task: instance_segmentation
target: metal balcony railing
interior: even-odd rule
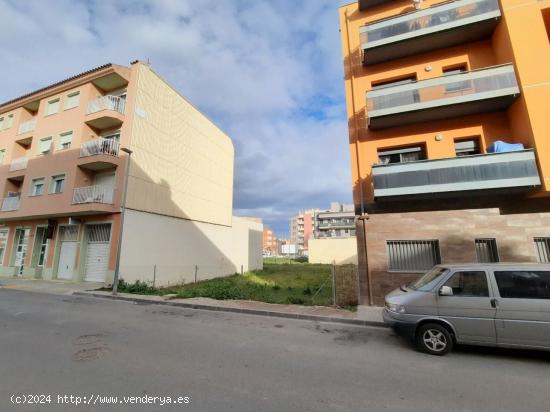
[[[33,119],[23,122],[19,125],[18,134],[21,134],[31,132],[35,130],[36,128],[37,121],[36,119]]]
[[[377,21],[362,27],[360,31],[361,42],[363,50],[416,37],[447,30],[489,19],[500,17],[501,13],[498,0],[457,0],[440,5]]]
[[[27,168],[28,161],[28,157],[21,157],[19,158],[13,159],[10,164],[9,171],[13,171],[22,170]]]
[[[97,203],[112,204],[113,202],[114,188],[107,186],[100,186],[97,185],[93,186],[75,188],[73,192],[73,204]]]
[[[516,79],[513,65],[508,64],[424,80],[396,86],[390,86],[369,91],[366,93],[367,101],[368,118],[437,107],[499,97],[508,95],[519,94],[519,89]]]
[[[124,113],[125,105],[125,100],[117,96],[107,95],[102,97],[95,100],[89,102],[87,109],[87,114],[92,114],[104,110],[110,110],[115,111],[120,113]]]
[[[99,138],[94,140],[83,143],[80,148],[80,157],[85,157],[104,154],[115,156],[118,156],[119,153],[120,143],[112,139]]]
[[[20,197],[16,196],[18,197],[12,196],[14,197],[7,197],[3,199],[2,200],[1,207],[0,211],[14,211],[19,209],[20,203]]]

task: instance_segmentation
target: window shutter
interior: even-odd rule
[[[51,148],[51,144],[52,140],[51,137],[49,138],[41,139],[39,143],[39,149],[40,153],[44,153],[48,152]]]

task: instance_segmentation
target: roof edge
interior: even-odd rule
[[[0,104],[0,113],[4,111],[11,106],[15,103],[31,98],[33,96],[55,88],[79,79],[93,74],[99,72],[104,71],[111,68],[122,67],[127,68],[124,66],[115,65],[111,63],[106,64],[102,65],[54,83],[17,97],[9,100]]]

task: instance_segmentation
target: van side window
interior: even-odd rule
[[[501,298],[534,299],[550,299],[550,271],[494,271],[495,277]]]
[[[488,297],[489,293],[486,273],[482,271],[461,271],[453,274],[444,285],[451,287],[453,291],[453,296],[474,297]]]

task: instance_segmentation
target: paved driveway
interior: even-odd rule
[[[0,288],[0,411],[48,410],[59,411],[115,410],[275,411],[546,411],[550,400],[550,353],[464,348],[446,357],[439,358],[416,352],[386,329],[359,327],[203,311],[154,305],[141,305],[91,298],[30,293]],[[58,405],[56,394],[92,397],[97,395],[130,396],[189,396],[190,404],[174,406],[86,406]],[[55,404],[47,408],[15,407],[9,403],[12,393],[35,394],[52,394]]]

